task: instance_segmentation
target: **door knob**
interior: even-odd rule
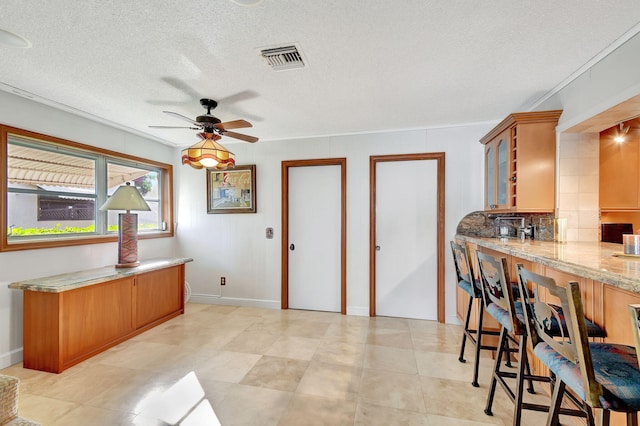
[[[292,243],[291,245],[290,243],[289,249],[292,251],[296,250],[295,249],[295,245]]]
[[[375,248],[376,251],[380,251],[381,247],[378,245],[376,245]]]

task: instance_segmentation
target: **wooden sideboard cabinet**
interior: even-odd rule
[[[555,128],[562,111],[554,110],[511,114],[479,141],[485,145],[485,210],[500,212],[553,212],[555,205],[555,181],[556,139]]]
[[[50,372],[59,373],[70,367],[184,312],[184,263],[192,259],[143,261],[139,267],[126,270],[109,268],[51,277],[11,284],[10,288],[24,290],[23,305],[23,367]]]

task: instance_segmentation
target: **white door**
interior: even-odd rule
[[[437,160],[416,160],[414,161],[382,161],[376,163],[376,273],[375,277],[376,295],[376,315],[422,319],[437,320],[437,289],[438,285],[437,262]]]
[[[303,166],[289,168],[289,227],[288,280],[289,308],[341,312],[341,167],[337,165]]]

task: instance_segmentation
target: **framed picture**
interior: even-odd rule
[[[256,213],[256,165],[235,166],[233,169],[223,170],[207,169],[207,213],[212,214],[245,213]]]

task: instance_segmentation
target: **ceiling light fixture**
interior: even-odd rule
[[[209,168],[220,170],[224,170],[235,167],[235,155],[217,142],[222,137],[212,132],[203,132],[198,134],[203,140],[183,150],[182,151],[182,164],[187,164],[196,169]]]
[[[626,136],[630,128],[630,126],[628,126],[624,127],[624,123],[622,122],[621,121],[614,137],[614,141],[620,143],[624,142],[626,138]]]
[[[4,45],[9,47],[18,48],[29,48],[33,45],[28,40],[21,36],[10,32],[5,30],[0,29],[0,45]]]

